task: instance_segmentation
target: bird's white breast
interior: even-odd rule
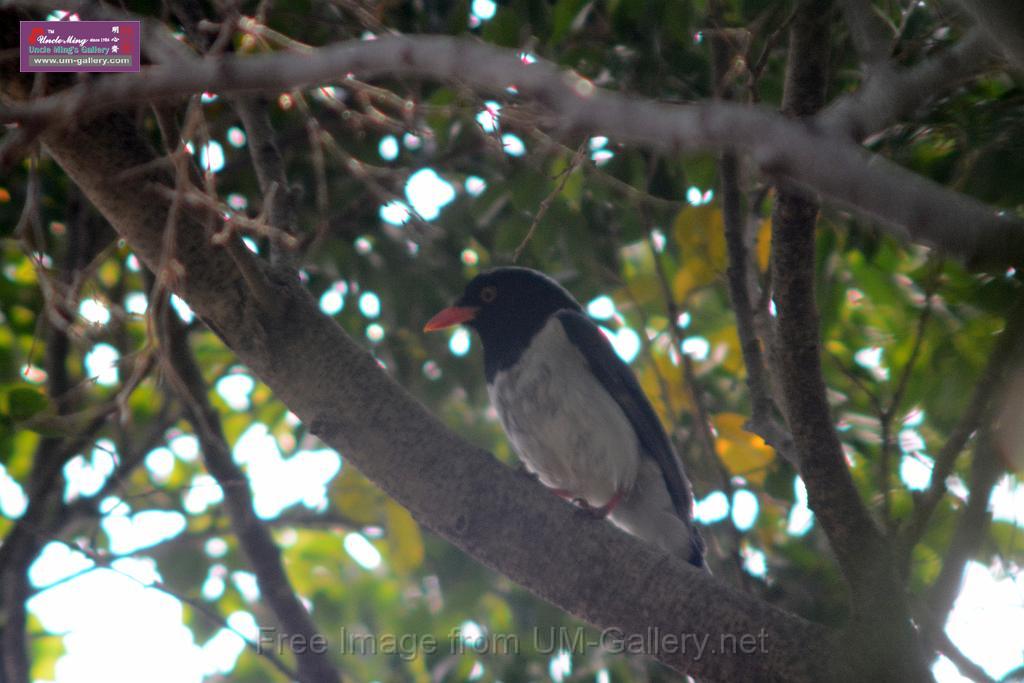
[[[535,337],[518,362],[510,368],[497,373],[487,389],[513,446],[524,463],[546,486],[566,491],[572,498],[582,498],[593,507],[604,506],[619,491],[628,491],[636,480],[640,459],[640,446],[633,428],[623,411],[591,372],[583,355],[569,340],[560,321],[553,316]]]

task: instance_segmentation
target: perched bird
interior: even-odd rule
[[[459,300],[430,319],[424,329],[429,332],[464,323],[477,331],[482,341],[488,393],[512,444],[527,469],[558,494],[609,519],[624,530],[681,557],[696,566],[703,567],[704,541],[692,521],[692,492],[680,462],[660,422],[629,367],[619,358],[607,339],[568,291],[544,274],[525,268],[501,267],[479,275],[470,282]]]

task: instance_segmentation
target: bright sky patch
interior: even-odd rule
[[[413,208],[423,219],[428,221],[436,219],[443,207],[453,201],[456,195],[454,187],[438,175],[433,169],[424,168],[411,175],[405,187],[406,195]]]
[[[449,348],[452,354],[459,356],[463,356],[467,354],[471,345],[470,333],[465,328],[457,328],[452,334],[449,341]]]
[[[378,147],[378,153],[385,161],[393,161],[398,157],[400,150],[399,144],[397,138],[392,135],[388,135],[381,138]]]
[[[729,513],[729,501],[725,494],[721,491],[713,491],[702,500],[696,501],[695,508],[695,519],[701,523],[707,525],[722,521]]]
[[[105,343],[100,343],[95,345],[85,357],[84,362],[87,374],[102,386],[111,386],[117,384],[119,376],[117,365],[120,359],[120,353],[112,346]]]
[[[365,569],[372,570],[377,568],[381,562],[381,554],[366,537],[357,532],[353,532],[346,535],[343,544],[346,551],[352,559]]]
[[[373,319],[380,315],[381,306],[379,297],[373,291],[366,291],[361,294],[358,301],[358,306],[363,316]]]

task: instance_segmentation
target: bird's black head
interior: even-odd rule
[[[533,337],[544,325],[552,314],[564,309],[581,310],[580,305],[563,287],[542,273],[527,268],[501,267],[482,273],[468,283],[463,294],[452,306],[441,311],[426,324],[425,331],[439,330],[458,324],[467,324],[479,333],[484,349],[488,379],[497,370],[515,363]]]

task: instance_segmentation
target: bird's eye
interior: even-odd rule
[[[494,286],[485,286],[480,292],[480,298],[482,302],[487,303],[491,303],[496,299],[497,295],[497,288]]]

